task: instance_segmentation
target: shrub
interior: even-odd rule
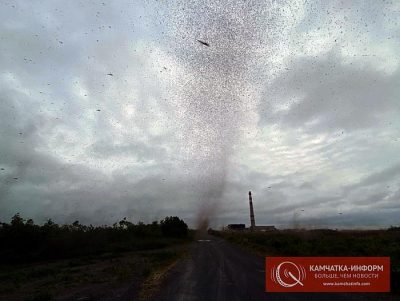
[[[162,234],[169,237],[186,237],[188,234],[188,227],[186,223],[182,220],[175,216],[175,217],[169,216],[171,217],[167,217],[160,222]]]

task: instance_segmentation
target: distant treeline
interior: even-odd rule
[[[272,255],[289,256],[390,256],[393,262],[400,270],[400,227],[391,227],[386,230],[348,230],[340,231],[327,229],[313,230],[282,230],[266,232],[219,231],[210,231],[210,233],[220,236],[232,242],[245,246],[250,246],[253,250]]]
[[[186,223],[178,217],[167,217],[160,221],[155,221],[150,224],[139,223],[135,224],[125,218],[111,226],[105,225],[101,226],[83,225],[76,221],[71,224],[58,225],[49,219],[42,225],[36,225],[32,219],[25,220],[18,213],[11,218],[11,223],[0,223],[0,263],[29,262],[43,260],[95,255],[95,254],[144,250],[160,248],[187,240],[189,231]]]

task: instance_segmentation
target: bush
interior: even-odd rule
[[[26,299],[26,301],[51,301],[55,300],[53,296],[53,295],[48,292],[39,292],[37,294]]]
[[[16,213],[9,224],[0,222],[0,263],[30,262],[49,259],[70,258],[82,256],[90,256],[108,252],[118,252],[146,250],[162,248],[177,241],[173,239],[166,239],[166,237],[182,239],[188,236],[188,227],[179,217],[167,217],[159,223],[155,221],[149,225],[141,222],[134,224],[130,222],[125,218],[111,226],[102,226],[96,227],[83,225],[76,221],[71,224],[59,225],[49,219],[42,225],[36,225],[32,219],[26,220]]]
[[[160,224],[162,233],[164,236],[181,238],[182,237],[187,237],[188,233],[188,227],[186,223],[182,220],[175,216],[175,217],[170,216],[162,220]]]

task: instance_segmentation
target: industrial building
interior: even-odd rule
[[[244,230],[246,229],[245,224],[228,224],[227,229],[230,230],[236,230],[234,231]]]
[[[272,225],[266,225],[256,226],[255,219],[255,217],[253,205],[253,201],[251,191],[249,191],[248,196],[249,194],[249,198],[250,218],[250,227],[246,228],[245,224],[228,224],[227,228],[225,228],[225,230],[236,231],[242,231],[246,230],[251,231],[260,231],[262,232],[278,230]]]
[[[271,231],[276,230],[275,226],[271,225],[268,225],[256,226],[255,220],[255,216],[254,212],[252,196],[251,191],[249,191],[249,198],[250,216],[250,225],[251,223],[249,230],[252,231]]]

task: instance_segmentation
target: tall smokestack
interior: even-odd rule
[[[253,230],[255,229],[255,218],[254,214],[252,198],[251,191],[249,191],[249,197],[250,213],[250,217],[251,225],[250,229]]]

